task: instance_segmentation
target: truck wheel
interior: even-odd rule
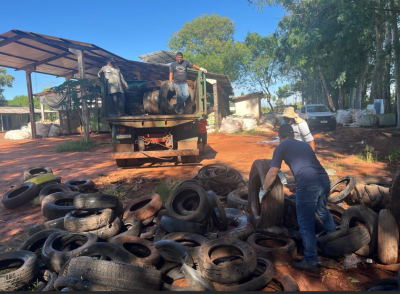
[[[182,159],[182,163],[196,163],[197,161],[197,160],[196,156],[183,156]]]
[[[127,165],[127,159],[116,159],[116,163],[118,167],[126,167]]]

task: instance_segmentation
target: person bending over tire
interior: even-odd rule
[[[101,69],[98,73],[98,77],[103,72],[106,80],[108,92],[112,99],[115,112],[116,112],[117,116],[122,116],[126,115],[125,110],[125,104],[124,89],[128,90],[129,88],[122,74],[116,64],[114,59],[112,57],[107,59],[107,65],[101,68]]]
[[[180,51],[176,55],[176,61],[171,64],[169,72],[169,88],[171,92],[175,90],[177,98],[177,104],[173,105],[177,114],[181,114],[184,109],[184,103],[190,95],[189,91],[189,87],[187,83],[187,68],[194,68],[203,72],[207,74],[207,70],[189,62],[183,59],[183,55]]]
[[[287,124],[291,125],[292,128],[294,133],[294,138],[297,140],[304,142],[309,143],[313,151],[315,152],[315,142],[308,125],[307,122],[300,118],[296,112],[294,111],[294,107],[286,107],[282,115],[283,119],[282,124]]]
[[[197,143],[198,143],[200,151],[200,154],[204,154],[205,153],[205,149],[207,145],[207,130],[206,128],[208,124],[207,119],[207,115],[203,115],[203,118],[197,122],[198,141]],[[202,147],[200,150],[200,145],[202,142]]]
[[[266,176],[264,184],[260,191],[261,199],[269,191],[281,167],[283,160],[289,167],[294,176],[297,185],[296,202],[297,217],[304,248],[304,260],[301,262],[293,262],[293,266],[299,269],[319,273],[315,231],[315,211],[319,215],[328,234],[336,231],[335,223],[330,212],[326,207],[328,198],[330,193],[330,180],[325,170],[316,157],[310,145],[294,139],[294,133],[292,127],[288,124],[283,124],[279,130],[279,134],[280,144],[275,148],[269,170]]]

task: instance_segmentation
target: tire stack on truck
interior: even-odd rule
[[[252,164],[248,186],[239,172],[223,164],[215,164],[202,167],[195,178],[180,183],[170,194],[167,201],[163,203],[159,194],[152,193],[132,200],[125,205],[114,195],[102,193],[90,179],[73,179],[62,183],[51,183],[39,189],[36,183],[29,184],[23,183],[4,194],[2,199],[19,199],[21,205],[41,195],[42,214],[49,220],[29,228],[29,237],[18,250],[0,253],[0,290],[83,291],[153,290],[158,291],[250,291],[258,290],[300,291],[295,276],[290,276],[281,268],[301,259],[303,247],[297,222],[294,195],[285,195],[280,180],[276,180],[270,193],[259,203],[258,192],[269,169],[269,160],[257,160]],[[355,178],[347,175],[332,184],[328,207],[338,225],[337,232],[326,235],[317,216],[315,223],[321,266],[331,268],[333,263],[340,269],[339,261],[347,254],[355,253],[359,258],[376,260],[374,266],[396,275],[400,269],[397,262],[398,252],[398,226],[396,220],[400,213],[393,210],[400,198],[400,173],[395,180],[375,177]],[[382,279],[369,286],[372,290],[398,290],[397,278]],[[23,177],[33,179],[52,172],[50,168],[41,167],[30,169]],[[212,190],[210,184],[211,180],[225,187]],[[374,184],[383,200],[375,200]],[[359,196],[362,184],[370,192]],[[36,187],[28,198],[25,192]],[[384,192],[390,185],[389,196]],[[358,184],[358,194],[353,193]],[[229,191],[227,196],[218,195]],[[329,266],[323,263],[328,258]]]
[[[170,91],[169,88],[168,81],[152,80],[137,84],[129,87],[129,91],[125,91],[125,110],[128,115],[138,115],[147,114],[151,115],[164,114],[176,114],[175,110],[173,107],[177,100],[175,91]],[[189,79],[188,82],[190,96],[186,102],[184,113],[193,113],[193,107],[195,103],[194,98],[194,91],[196,83]]]

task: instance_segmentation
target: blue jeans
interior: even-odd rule
[[[315,230],[315,211],[319,215],[328,234],[333,232],[337,229],[330,211],[326,207],[327,201],[330,191],[330,183],[329,178],[324,178],[320,182],[304,184],[297,188],[296,195],[296,203],[297,217],[304,248],[304,257],[306,262],[313,265],[318,264]]]
[[[177,98],[177,104],[175,105],[179,111],[183,111],[184,103],[186,101],[190,94],[189,92],[189,88],[187,83],[184,83],[180,84],[174,83],[174,86]]]

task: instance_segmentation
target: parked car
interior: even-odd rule
[[[310,128],[310,129],[317,128],[327,127],[331,130],[336,130],[336,119],[334,113],[331,112],[326,105],[322,104],[309,104],[307,105],[302,105],[299,116],[307,122]]]

